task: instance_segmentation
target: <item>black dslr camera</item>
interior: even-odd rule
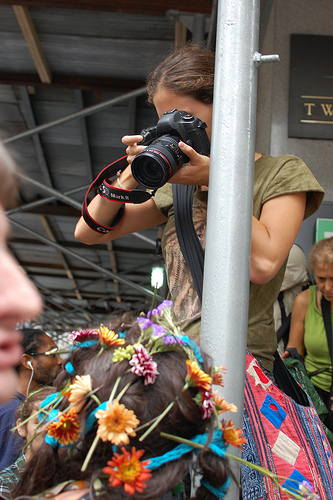
[[[188,162],[189,158],[181,151],[178,145],[180,139],[195,149],[199,154],[208,155],[210,151],[210,143],[205,129],[207,125],[199,119],[184,111],[179,111],[175,109],[163,114],[156,126],[142,130],[140,134],[143,136],[143,140],[140,144],[149,146],[135,157],[131,164],[132,174],[136,181],[143,186],[148,189],[156,190],[165,184],[183,164]]]

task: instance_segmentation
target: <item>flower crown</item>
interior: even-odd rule
[[[97,424],[96,436],[82,465],[81,471],[85,471],[100,441],[112,443],[113,456],[104,466],[102,479],[107,479],[109,486],[114,487],[123,486],[124,490],[131,495],[143,491],[152,475],[152,471],[164,464],[177,459],[190,451],[199,451],[207,445],[208,435],[205,433],[194,436],[190,440],[160,432],[161,437],[169,439],[179,443],[175,448],[161,456],[140,460],[145,453],[144,449],[128,448],[137,432],[146,429],[139,439],[140,444],[154,430],[175,404],[177,397],[172,401],[157,418],[140,426],[140,422],[133,410],[127,409],[121,400],[131,384],[130,382],[118,392],[121,375],[117,380],[107,401],[100,401],[96,394],[98,389],[93,390],[92,375],[75,375],[75,369],[68,361],[64,367],[71,378],[63,390],[49,396],[41,403],[39,412],[40,428],[46,430],[45,441],[53,447],[70,447],[74,449],[85,435]],[[165,301],[145,315],[143,313],[135,320],[140,330],[139,339],[133,344],[125,344],[126,331],[117,334],[102,324],[98,329],[72,332],[71,338],[74,342],[72,349],[100,345],[99,355],[107,349],[113,348],[112,364],[127,361],[129,371],[138,377],[142,377],[145,386],[153,385],[159,376],[158,365],[154,358],[155,354],[173,351],[182,351],[186,357],[187,374],[184,381],[183,392],[194,386],[197,390],[194,400],[200,409],[202,419],[208,423],[213,418],[215,430],[208,448],[222,458],[233,458],[254,468],[269,476],[285,494],[293,498],[311,498],[311,484],[296,484],[294,491],[282,489],[275,474],[260,467],[228,454],[226,450],[229,444],[241,448],[245,442],[241,429],[236,428],[232,420],[220,420],[220,414],[228,411],[237,412],[236,406],[227,402],[217,392],[212,390],[212,385],[222,386],[225,369],[221,366],[213,367],[210,374],[202,370],[203,360],[199,347],[174,324],[171,301]],[[219,498],[223,498],[230,482],[230,478],[221,488],[215,488],[203,479],[202,484]],[[84,427],[81,423],[80,414],[90,400],[95,400],[97,407],[86,417]],[[66,410],[59,411],[59,406],[64,404],[67,400]]]

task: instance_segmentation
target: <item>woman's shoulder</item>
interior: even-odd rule
[[[155,203],[160,210],[171,205],[172,205],[173,201],[172,192],[172,186],[170,183],[166,183],[165,185],[158,189],[154,195],[153,199]]]
[[[303,308],[307,308],[309,303],[310,297],[310,288],[307,289],[299,293],[295,298],[294,305],[297,307]]]
[[[303,160],[297,156],[292,154],[285,154],[277,156],[272,156],[264,152],[263,151],[256,162],[262,167],[267,167],[278,169],[288,166],[292,166],[298,168],[305,169],[303,170],[308,170],[307,166]]]
[[[324,190],[318,182],[307,165],[298,157],[291,154],[287,154],[275,157],[263,153],[261,157],[255,163],[254,188],[254,194],[261,194],[262,198],[262,204],[277,196],[297,193],[300,192],[307,192],[307,200],[304,218],[306,218],[313,214],[319,207],[322,201],[324,194]]]

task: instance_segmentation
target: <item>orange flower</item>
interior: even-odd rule
[[[70,385],[66,396],[71,403],[77,403],[75,406],[76,411],[79,412],[85,404],[85,400],[81,400],[92,391],[91,379],[90,375],[82,375],[84,376],[75,375],[74,382]]]
[[[109,347],[113,346],[122,345],[125,343],[125,339],[119,339],[117,334],[112,330],[110,330],[106,327],[102,325],[101,325],[98,331],[99,335],[99,340],[103,347]]]
[[[231,403],[227,403],[224,397],[220,397],[217,391],[212,391],[213,399],[215,403],[215,407],[218,413],[222,413],[228,411],[233,412],[237,412],[237,406]]]
[[[213,375],[212,373],[213,383],[215,385],[220,385],[222,388],[224,385],[224,373],[226,373],[226,368],[222,366],[214,366],[213,369]]]
[[[134,430],[138,425],[140,423],[133,411],[126,409],[124,405],[119,403],[116,399],[112,403],[108,402],[106,410],[98,410],[95,417],[99,420],[97,434],[103,441],[109,441],[117,446],[120,444],[129,444],[129,436],[133,437],[137,436]]]
[[[230,419],[227,423],[225,420],[222,420],[222,425],[223,437],[225,441],[227,444],[231,444],[236,447],[242,449],[242,447],[246,442],[246,438],[242,436],[241,437],[242,431],[240,428],[235,428],[235,424]]]
[[[211,387],[212,379],[208,374],[201,370],[197,362],[189,360],[186,361],[187,369],[187,375],[185,381],[189,386],[195,386],[199,389],[200,388],[205,391],[210,391]]]
[[[140,458],[144,454],[145,450],[138,450],[134,447],[132,447],[132,453],[128,452],[123,446],[121,449],[122,455],[115,453],[111,460],[107,462],[108,467],[103,468],[103,473],[107,474],[110,476],[108,480],[111,487],[118,487],[124,484],[124,489],[129,495],[133,495],[137,491],[141,493],[146,487],[146,481],[148,481],[152,475],[149,469],[145,467],[151,462],[149,460],[140,462]]]
[[[70,443],[74,443],[79,438],[80,434],[80,421],[75,410],[71,410],[66,413],[60,416],[58,420],[50,424],[46,428],[47,434],[53,437],[62,445],[65,446]]]

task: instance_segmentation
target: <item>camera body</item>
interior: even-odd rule
[[[141,152],[133,159],[131,167],[133,176],[137,182],[148,189],[156,190],[165,184],[183,164],[188,162],[189,158],[181,151],[178,145],[179,139],[191,146],[198,154],[208,155],[210,151],[210,142],[205,129],[208,126],[198,118],[184,111],[179,111],[175,109],[163,114],[156,126],[142,130],[140,134],[143,136],[142,145],[149,145],[146,149]]]

